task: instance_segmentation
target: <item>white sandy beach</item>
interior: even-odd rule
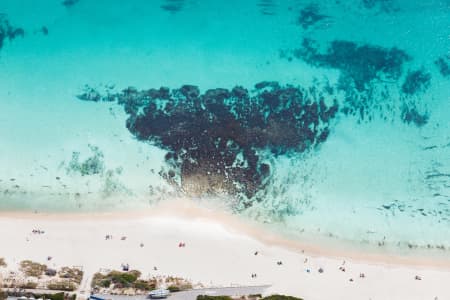
[[[141,271],[145,275],[176,275],[210,286],[251,285],[268,284],[272,285],[268,292],[294,295],[309,300],[336,299],[360,300],[365,299],[379,300],[400,299],[416,300],[435,299],[450,299],[450,269],[447,261],[441,265],[391,259],[376,258],[357,254],[342,255],[327,248],[319,252],[309,247],[303,254],[300,243],[295,246],[239,222],[230,217],[221,216],[190,204],[178,213],[172,209],[161,209],[149,214],[56,215],[17,213],[3,214],[0,218],[0,234],[2,238],[0,256],[5,258],[9,269],[17,268],[20,261],[29,259],[46,264],[51,267],[70,266],[82,266],[86,274],[81,289],[86,290],[91,276],[101,268],[120,269],[122,263],[129,263],[130,267]],[[32,233],[33,229],[45,230],[45,234],[37,235]],[[177,246],[181,241],[187,244],[184,249]],[[113,235],[113,240],[104,240],[107,234]],[[338,270],[345,260],[345,272]],[[258,278],[252,278],[251,273],[256,273]],[[359,273],[364,273],[366,278],[360,278]],[[415,280],[416,275],[421,276],[422,280]],[[277,261],[282,261],[283,265],[277,265]],[[323,267],[323,274],[317,271]],[[47,261],[48,256],[52,257],[52,261]]]

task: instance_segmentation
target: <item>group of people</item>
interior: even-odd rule
[[[123,271],[125,272],[129,271],[129,264],[128,263],[126,264],[122,264],[121,266]]]

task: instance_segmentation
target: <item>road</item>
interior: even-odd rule
[[[198,295],[215,295],[238,296],[254,294],[263,294],[265,290],[270,286],[266,285],[264,286],[249,286],[235,287],[215,288],[211,288],[197,289],[186,291],[181,292],[173,293],[166,299],[170,300],[196,300]],[[134,296],[112,295],[95,295],[101,298],[115,300],[142,300],[149,299],[145,296]]]

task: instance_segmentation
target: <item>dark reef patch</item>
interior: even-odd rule
[[[402,70],[404,63],[412,59],[407,53],[395,47],[391,48],[386,48],[369,44],[359,45],[355,42],[340,40],[331,41],[325,52],[321,52],[317,43],[313,40],[305,38],[302,43],[302,47],[293,51],[294,56],[314,66],[331,68],[340,70],[343,76],[347,77],[352,80],[357,90],[362,91],[366,89],[374,79],[378,79],[383,78],[397,80],[402,74]]]
[[[170,89],[165,87],[140,91],[130,87],[117,94],[102,96],[93,89],[86,87],[86,91],[78,97],[84,100],[95,101],[114,101],[123,106],[128,116],[126,125],[130,132],[140,141],[148,141],[168,151],[165,158],[170,170],[161,172],[163,177],[189,195],[212,195],[229,194],[245,200],[244,206],[249,206],[259,190],[263,189],[266,179],[271,175],[271,167],[260,157],[264,151],[269,151],[276,155],[292,152],[302,152],[310,150],[326,141],[330,131],[329,127],[338,110],[337,100],[326,105],[325,99],[302,88],[289,85],[281,86],[276,82],[263,82],[257,84],[252,92],[240,86],[229,89],[219,88],[207,90],[202,94],[196,86],[185,85],[178,89]]]
[[[175,13],[180,11],[183,9],[185,2],[184,0],[164,0],[163,4],[160,6],[162,10],[168,11],[172,13]]]
[[[409,107],[406,105],[403,106],[401,117],[404,122],[408,124],[412,123],[416,125],[417,127],[421,127],[425,125],[428,121],[430,116],[426,113],[419,113],[416,107],[415,106]]]
[[[103,173],[105,168],[103,160],[104,156],[98,147],[89,144],[89,148],[93,155],[84,160],[85,161],[80,162],[80,152],[73,152],[71,160],[66,170],[68,174],[69,173],[78,173],[83,176],[95,175]]]
[[[398,8],[394,6],[394,1],[392,0],[362,0],[362,4],[364,8],[372,10],[374,9],[378,9],[380,11],[387,13],[391,12],[398,11]]]
[[[401,88],[402,92],[408,95],[413,95],[419,92],[423,92],[430,86],[431,78],[431,74],[422,69],[414,71],[409,71]]]
[[[319,11],[319,6],[316,4],[310,4],[301,10],[297,22],[303,29],[307,29],[312,26],[318,23],[319,22],[329,18],[329,16],[321,14]]]
[[[4,42],[7,40],[11,41],[16,38],[18,37],[22,37],[25,35],[25,31],[21,28],[15,27],[11,25],[4,14],[0,14],[0,50],[4,46]]]
[[[405,66],[413,58],[404,51],[395,47],[389,48],[368,44],[360,44],[351,41],[335,40],[330,43],[323,45],[312,39],[304,38],[300,48],[292,50],[284,50],[280,51],[280,57],[289,59],[293,57],[301,60],[314,67],[325,69],[334,69],[339,71],[338,81],[333,87],[328,83],[324,88],[329,95],[336,92],[343,97],[341,102],[341,113],[353,116],[360,122],[372,121],[374,117],[380,117],[385,120],[395,115],[399,116],[403,122],[420,126],[426,124],[429,118],[428,114],[423,115],[417,112],[416,106],[422,108],[427,105],[418,103],[419,99],[415,95],[426,91],[431,82],[431,75],[423,69],[411,71],[405,76],[403,71]]]
[[[49,32],[47,27],[46,26],[42,26],[40,30],[40,31],[43,35],[47,36]]]
[[[73,6],[79,2],[81,0],[65,0],[61,2],[62,5],[66,7],[70,7]]]
[[[443,56],[439,58],[435,61],[435,64],[438,68],[441,75],[445,77],[450,77],[450,55],[446,55],[448,56]]]

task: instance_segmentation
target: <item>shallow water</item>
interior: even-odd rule
[[[154,1],[35,1],[2,0],[0,8],[0,210],[97,211],[148,207],[157,202],[180,196],[224,202],[233,211],[247,217],[279,226],[294,236],[317,235],[383,247],[450,249],[450,1],[355,0],[351,1],[190,1],[176,0]],[[198,86],[200,95],[189,98],[179,89],[186,84]],[[160,93],[150,97],[149,89],[168,86],[170,95],[166,100]],[[219,94],[206,95],[207,89],[228,88],[224,101]],[[246,89],[245,96],[230,92],[235,85]],[[254,85],[263,81],[275,82],[263,88]],[[322,101],[326,108],[316,109]]]

